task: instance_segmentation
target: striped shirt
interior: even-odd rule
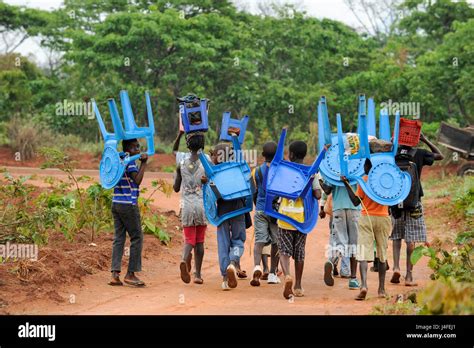
[[[139,172],[135,162],[130,162],[126,168],[125,172],[123,176],[119,182],[117,186],[115,186],[112,201],[113,203],[137,205],[137,202],[139,194],[139,187],[134,181],[131,177],[130,174],[134,172]]]

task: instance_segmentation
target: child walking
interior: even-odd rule
[[[301,284],[304,265],[306,239],[307,235],[299,231],[292,225],[278,219],[277,222],[279,228],[278,233],[278,246],[280,257],[280,262],[285,278],[283,295],[287,300],[293,296],[300,297],[304,296],[304,291]],[[280,202],[279,213],[290,217],[299,222],[304,222],[304,206],[302,198],[298,198],[296,201],[285,198],[281,198]],[[296,163],[302,163],[307,153],[307,146],[305,142],[301,141],[293,141],[289,147],[289,160]],[[290,257],[293,257],[295,264],[295,283],[293,292],[293,279],[290,274]],[[321,190],[317,188],[318,184],[313,181],[313,194],[317,199],[321,199]]]
[[[179,145],[179,141],[184,132],[180,131],[174,145],[173,149],[176,155],[176,170],[175,179],[173,187],[175,192],[181,191],[181,204],[180,215],[183,228],[184,238],[184,243],[182,258],[179,266],[181,279],[185,283],[190,283],[191,279],[190,273],[192,269],[192,251],[194,248],[195,256],[195,269],[193,282],[196,284],[203,284],[203,279],[201,273],[202,264],[204,255],[204,246],[205,234],[207,226],[203,203],[202,184],[201,180],[205,175],[204,169],[198,157],[198,151],[204,148],[204,135],[201,133],[191,133],[186,136],[186,142],[189,152],[178,152]]]
[[[148,155],[142,154],[140,158],[141,164],[139,170],[134,162],[129,163],[122,178],[114,190],[112,202],[112,213],[115,227],[112,255],[112,278],[108,285],[119,286],[123,285],[120,279],[121,266],[127,231],[130,237],[130,254],[129,258],[128,271],[124,279],[124,283],[135,286],[143,286],[146,284],[134,274],[141,271],[143,240],[143,234],[141,226],[141,220],[138,206],[139,186],[142,182],[147,163]],[[123,151],[129,153],[131,156],[140,154],[140,145],[136,138],[122,141]]]
[[[266,180],[269,166],[275,155],[277,147],[276,142],[268,142],[264,144],[262,154],[265,159],[263,164],[255,169],[253,173],[256,190],[254,197],[256,209],[254,216],[254,230],[255,234],[254,253],[254,268],[251,282],[249,283],[253,286],[260,286],[260,281],[263,277],[265,270],[267,273],[269,269],[265,269],[265,262],[263,273],[260,264],[263,259],[263,250],[267,245],[271,245],[270,256],[270,271],[267,280],[268,284],[277,284],[281,282],[276,273],[276,269],[279,261],[277,241],[278,227],[275,220],[264,213],[265,208],[266,190],[265,192]]]
[[[222,289],[226,291],[237,287],[237,272],[239,268],[240,259],[244,252],[244,245],[246,238],[246,227],[244,214],[226,220],[217,227],[217,233],[218,255],[220,271],[223,278]],[[219,216],[241,208],[245,205],[242,199],[228,200],[219,199],[217,202],[217,211]],[[217,144],[211,154],[211,158],[214,164],[218,164],[229,160],[229,155],[232,151],[228,143]],[[203,182],[207,181],[207,177],[203,177]]]
[[[368,289],[367,280],[368,262],[374,261],[374,251],[373,253],[374,240],[376,245],[376,253],[379,260],[378,269],[379,282],[378,297],[385,297],[385,283],[388,240],[392,227],[391,218],[389,217],[388,206],[384,206],[370,199],[358,185],[357,194],[352,189],[346,177],[342,176],[341,178],[346,188],[352,202],[356,207],[361,204],[365,207],[362,211],[359,221],[357,260],[359,263],[361,281],[360,294],[354,299],[359,300],[365,300]],[[366,159],[364,167],[365,173],[368,174],[372,166],[370,160]],[[363,179],[367,182],[367,175]]]

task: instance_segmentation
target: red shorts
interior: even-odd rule
[[[196,243],[204,243],[205,236],[205,232],[207,227],[207,225],[202,225],[198,226],[193,226],[183,227],[184,236],[186,244],[190,244],[194,246],[195,246]]]

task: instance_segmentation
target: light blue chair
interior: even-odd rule
[[[100,165],[100,181],[102,186],[106,189],[110,189],[117,185],[123,175],[128,164],[140,158],[140,154],[131,156],[127,153],[117,151],[119,141],[137,138],[145,138],[147,142],[147,154],[150,156],[154,154],[154,140],[155,128],[149,93],[145,92],[148,123],[148,127],[139,127],[136,125],[129,98],[128,93],[123,90],[120,93],[120,97],[125,127],[123,127],[116,104],[114,99],[108,99],[108,103],[114,130],[114,133],[109,133],[106,128],[95,100],[92,100],[93,107],[99,126],[102,135],[104,139],[104,149]]]
[[[324,147],[311,166],[292,162],[284,160],[284,146],[287,131],[285,127],[282,131],[275,156],[269,168],[267,176],[264,181],[266,182],[266,191],[265,214],[284,221],[294,226],[302,233],[308,233],[313,229],[316,224],[318,216],[318,203],[312,192],[312,183],[326,152]],[[279,197],[295,200],[301,197],[303,200],[305,217],[303,222],[299,222],[285,215],[281,214],[273,209],[273,201]]]
[[[349,173],[347,162],[347,156],[344,155],[343,146],[343,137],[341,116],[337,114],[338,141],[339,143],[339,160],[341,164],[341,171],[349,180],[356,181],[368,197],[381,205],[390,206],[400,204],[408,195],[411,188],[411,178],[409,174],[401,170],[395,163],[395,156],[397,152],[398,144],[399,122],[400,117],[398,112],[396,115],[392,151],[370,154],[368,138],[368,129],[365,115],[361,114],[359,120],[359,125],[360,153],[356,154],[361,158],[367,158],[371,160],[372,167],[368,174],[367,182],[360,176],[354,176]],[[380,115],[379,134],[379,138],[390,141],[389,115],[385,111],[381,111]],[[375,132],[375,122],[373,128],[369,128],[371,132]]]
[[[344,186],[343,182],[340,180],[341,172],[341,163],[339,159],[339,143],[337,133],[333,134],[331,131],[327,109],[326,99],[323,95],[320,100],[318,106],[318,127],[319,151],[321,152],[325,144],[331,144],[324,159],[321,164],[320,169],[321,174],[324,180],[329,183],[336,186]],[[348,156],[347,163],[348,172],[350,176],[362,176],[364,172],[364,163],[363,154]],[[360,129],[360,118],[362,114],[365,115],[366,109],[365,95],[359,95],[359,108],[358,112],[359,118],[358,129]],[[351,179],[351,185],[356,184],[355,180]],[[374,108],[373,100],[369,105]],[[363,149],[364,153],[370,149]],[[345,138],[347,134],[343,134],[343,138]]]
[[[203,166],[208,179],[207,183],[203,185],[203,197],[205,210],[207,219],[213,225],[217,226],[226,220],[251,211],[253,207],[252,197],[255,190],[251,176],[251,170],[247,163],[241,155],[241,147],[237,136],[233,136],[232,139],[234,153],[235,157],[233,161],[225,162],[215,165],[210,162],[203,152],[199,152],[199,158]],[[218,215],[217,206],[218,199],[229,200],[242,199],[244,206],[234,211],[222,215]]]

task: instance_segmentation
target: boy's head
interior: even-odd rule
[[[371,163],[370,159],[367,158],[365,161],[364,166],[364,170],[365,174],[367,174],[368,175],[372,167],[372,163]]]
[[[305,142],[301,141],[294,141],[290,144],[289,149],[289,157],[290,161],[295,162],[302,162],[307,153],[307,146]]]
[[[218,143],[211,152],[211,159],[214,164],[218,164],[229,161],[231,159],[227,157],[232,156],[233,152],[231,145],[228,143]]]
[[[277,148],[277,144],[276,143],[272,141],[273,142],[268,142],[263,145],[263,147],[262,156],[264,157],[266,162],[271,162],[273,159],[276,153]]]
[[[192,133],[186,136],[186,142],[187,146],[190,151],[195,152],[199,151],[200,149],[204,149],[205,141],[204,135],[201,133]]]
[[[140,144],[137,139],[130,139],[126,140],[123,140],[122,142],[122,146],[123,152],[126,152],[130,154],[131,156],[136,155],[140,153]]]

